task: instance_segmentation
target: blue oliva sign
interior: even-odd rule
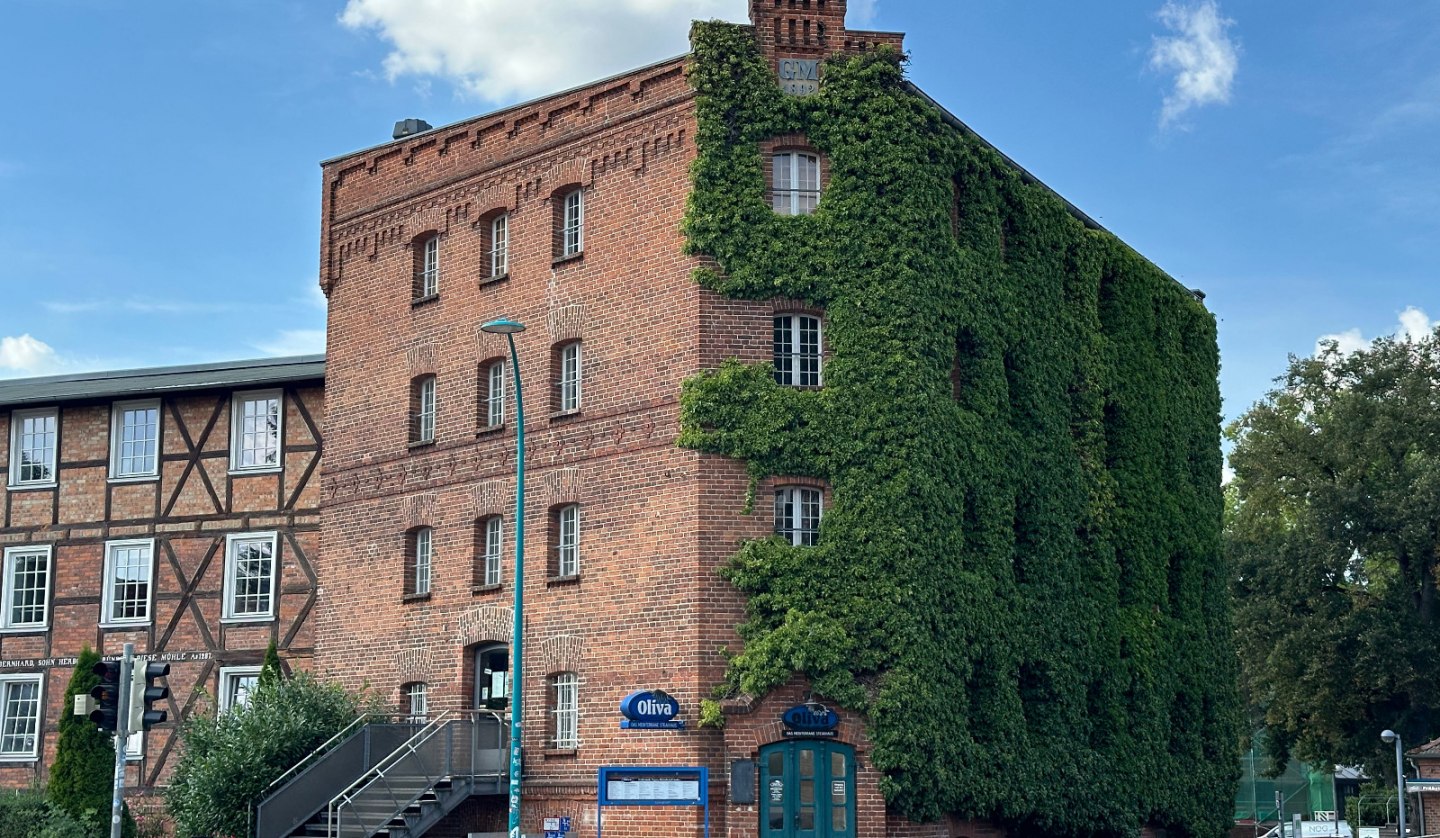
[[[785,711],[782,717],[782,723],[791,730],[812,732],[831,731],[838,727],[839,718],[836,712],[816,703],[809,703],[795,706]]]
[[[620,702],[620,710],[625,719],[621,724],[622,728],[639,729],[679,729],[683,727],[683,721],[675,720],[680,708],[677,700],[660,690],[650,691],[633,691]]]

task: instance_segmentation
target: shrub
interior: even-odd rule
[[[337,685],[324,683],[305,672],[291,678],[266,681],[258,685],[248,705],[233,708],[214,717],[196,714],[185,723],[181,733],[183,751],[174,772],[165,799],[179,835],[248,835],[250,813],[271,782],[357,717],[361,711],[360,699]]]

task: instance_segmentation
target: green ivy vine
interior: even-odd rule
[[[683,385],[681,446],[744,460],[752,477],[808,474],[831,488],[818,547],[794,548],[776,538],[745,543],[722,572],[748,597],[742,649],[730,658],[728,690],[760,696],[801,672],[824,697],[864,714],[890,807],[915,821],[932,821],[947,813],[996,820],[1017,835],[1132,835],[1146,823],[1197,836],[1219,836],[1228,828],[1238,772],[1234,663],[1220,535],[1218,358],[1214,319],[1186,290],[1108,233],[1084,227],[1060,201],[906,87],[899,54],[887,52],[828,60],[818,95],[785,97],[747,27],[703,22],[692,31],[691,83],[697,91],[698,149],[684,229],[690,251],[716,267],[695,272],[700,284],[735,299],[800,299],[825,310],[825,388],[806,392],[776,385],[768,367],[730,362]],[[777,216],[765,201],[760,141],[798,131],[827,159],[830,173],[818,211],[806,217]]]

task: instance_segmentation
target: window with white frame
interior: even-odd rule
[[[43,675],[32,674],[0,675],[0,761],[13,761],[32,760],[38,757],[41,738]]]
[[[410,576],[407,594],[424,595],[431,592],[433,557],[433,529],[429,527],[420,527],[411,531],[409,538],[409,553]]]
[[[412,421],[410,441],[414,443],[428,443],[436,440],[436,377],[432,375],[416,378],[412,384]]]
[[[224,618],[231,621],[271,619],[274,615],[274,594],[277,563],[277,536],[274,532],[237,534],[228,536],[224,586]]]
[[[111,541],[106,544],[101,625],[147,624],[151,619],[151,610],[154,539]]]
[[[431,234],[417,240],[413,294],[415,301],[437,296],[440,271],[439,248],[439,234]]]
[[[487,427],[498,427],[505,423],[506,374],[507,370],[505,360],[496,360],[487,365],[485,369],[485,418]]]
[[[44,630],[48,625],[48,601],[49,597],[51,546],[7,547],[4,552],[3,609],[3,629],[15,631]]]
[[[112,409],[110,475],[112,479],[142,478],[156,476],[158,472],[160,405],[158,401],[116,403]]]
[[[237,666],[235,667],[221,667],[219,678],[219,711],[223,713],[231,709],[248,706],[259,683],[262,666]]]
[[[584,189],[577,188],[563,195],[560,223],[560,231],[561,243],[559,255],[563,258],[579,255],[583,250],[584,242]]]
[[[497,586],[501,584],[501,569],[503,553],[503,517],[496,515],[483,519],[480,523],[480,545],[481,549],[480,562],[477,584],[484,586]]]
[[[413,682],[403,686],[404,704],[403,710],[409,722],[423,724],[428,721],[428,685],[423,682]]]
[[[282,397],[279,391],[236,393],[232,405],[231,469],[238,471],[278,469],[281,465],[282,415]]]
[[[776,213],[784,215],[807,215],[815,212],[820,196],[820,164],[817,155],[799,152],[782,152],[774,155],[772,163],[772,207]]]
[[[775,493],[775,532],[796,546],[813,546],[818,542],[819,526],[822,513],[822,492],[814,487],[779,487]]]
[[[579,712],[578,695],[578,676],[572,672],[561,672],[552,677],[552,708],[554,737],[553,742],[555,749],[570,750],[578,749],[578,716]]]
[[[492,220],[490,226],[489,249],[489,276],[493,278],[502,277],[508,273],[508,214],[501,213]]]
[[[776,382],[785,386],[816,387],[821,386],[822,352],[821,321],[817,316],[789,314],[776,316],[773,320],[773,356]]]
[[[46,486],[54,485],[56,481],[58,438],[58,408],[48,408],[37,410],[16,410],[11,415],[10,466],[9,483],[11,487]]]
[[[579,543],[580,539],[580,504],[568,504],[557,508],[554,519],[555,531],[555,542],[553,576],[559,578],[573,577],[578,575],[580,571]]]
[[[582,401],[582,349],[580,341],[572,341],[559,347],[556,353],[556,393],[555,410],[561,413],[579,411]]]

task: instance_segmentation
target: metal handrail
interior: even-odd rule
[[[441,733],[448,735],[441,770],[421,775],[431,788],[447,776],[455,776],[456,746],[468,749],[469,776],[503,776],[508,773],[503,765],[493,772],[480,773],[475,762],[476,752],[480,750],[478,739],[479,727],[476,723],[481,716],[495,719],[497,731],[504,728],[505,714],[492,710],[447,710],[427,724],[326,804],[327,833],[333,836],[345,826],[345,806],[352,806],[364,794],[382,783],[398,813],[415,801],[411,799],[401,800],[394,796],[389,774],[399,763],[412,757],[423,762],[428,757],[419,750]],[[454,725],[463,721],[470,721],[470,729],[464,745],[454,742]],[[363,820],[359,825],[364,832],[371,828]],[[503,745],[498,739],[497,746]]]
[[[336,819],[337,811],[352,801],[377,781],[386,779],[386,772],[402,759],[417,753],[417,746],[427,741],[446,727],[456,714],[452,711],[446,711],[423,728],[364,774],[348,787],[330,800],[327,807],[327,834],[335,835]]]
[[[261,794],[261,798],[267,796],[269,792],[299,770],[313,759],[324,752],[335,742],[348,734],[352,729],[363,722],[375,717],[376,714],[365,713],[358,716],[337,733],[313,750],[280,776],[269,784]]]

